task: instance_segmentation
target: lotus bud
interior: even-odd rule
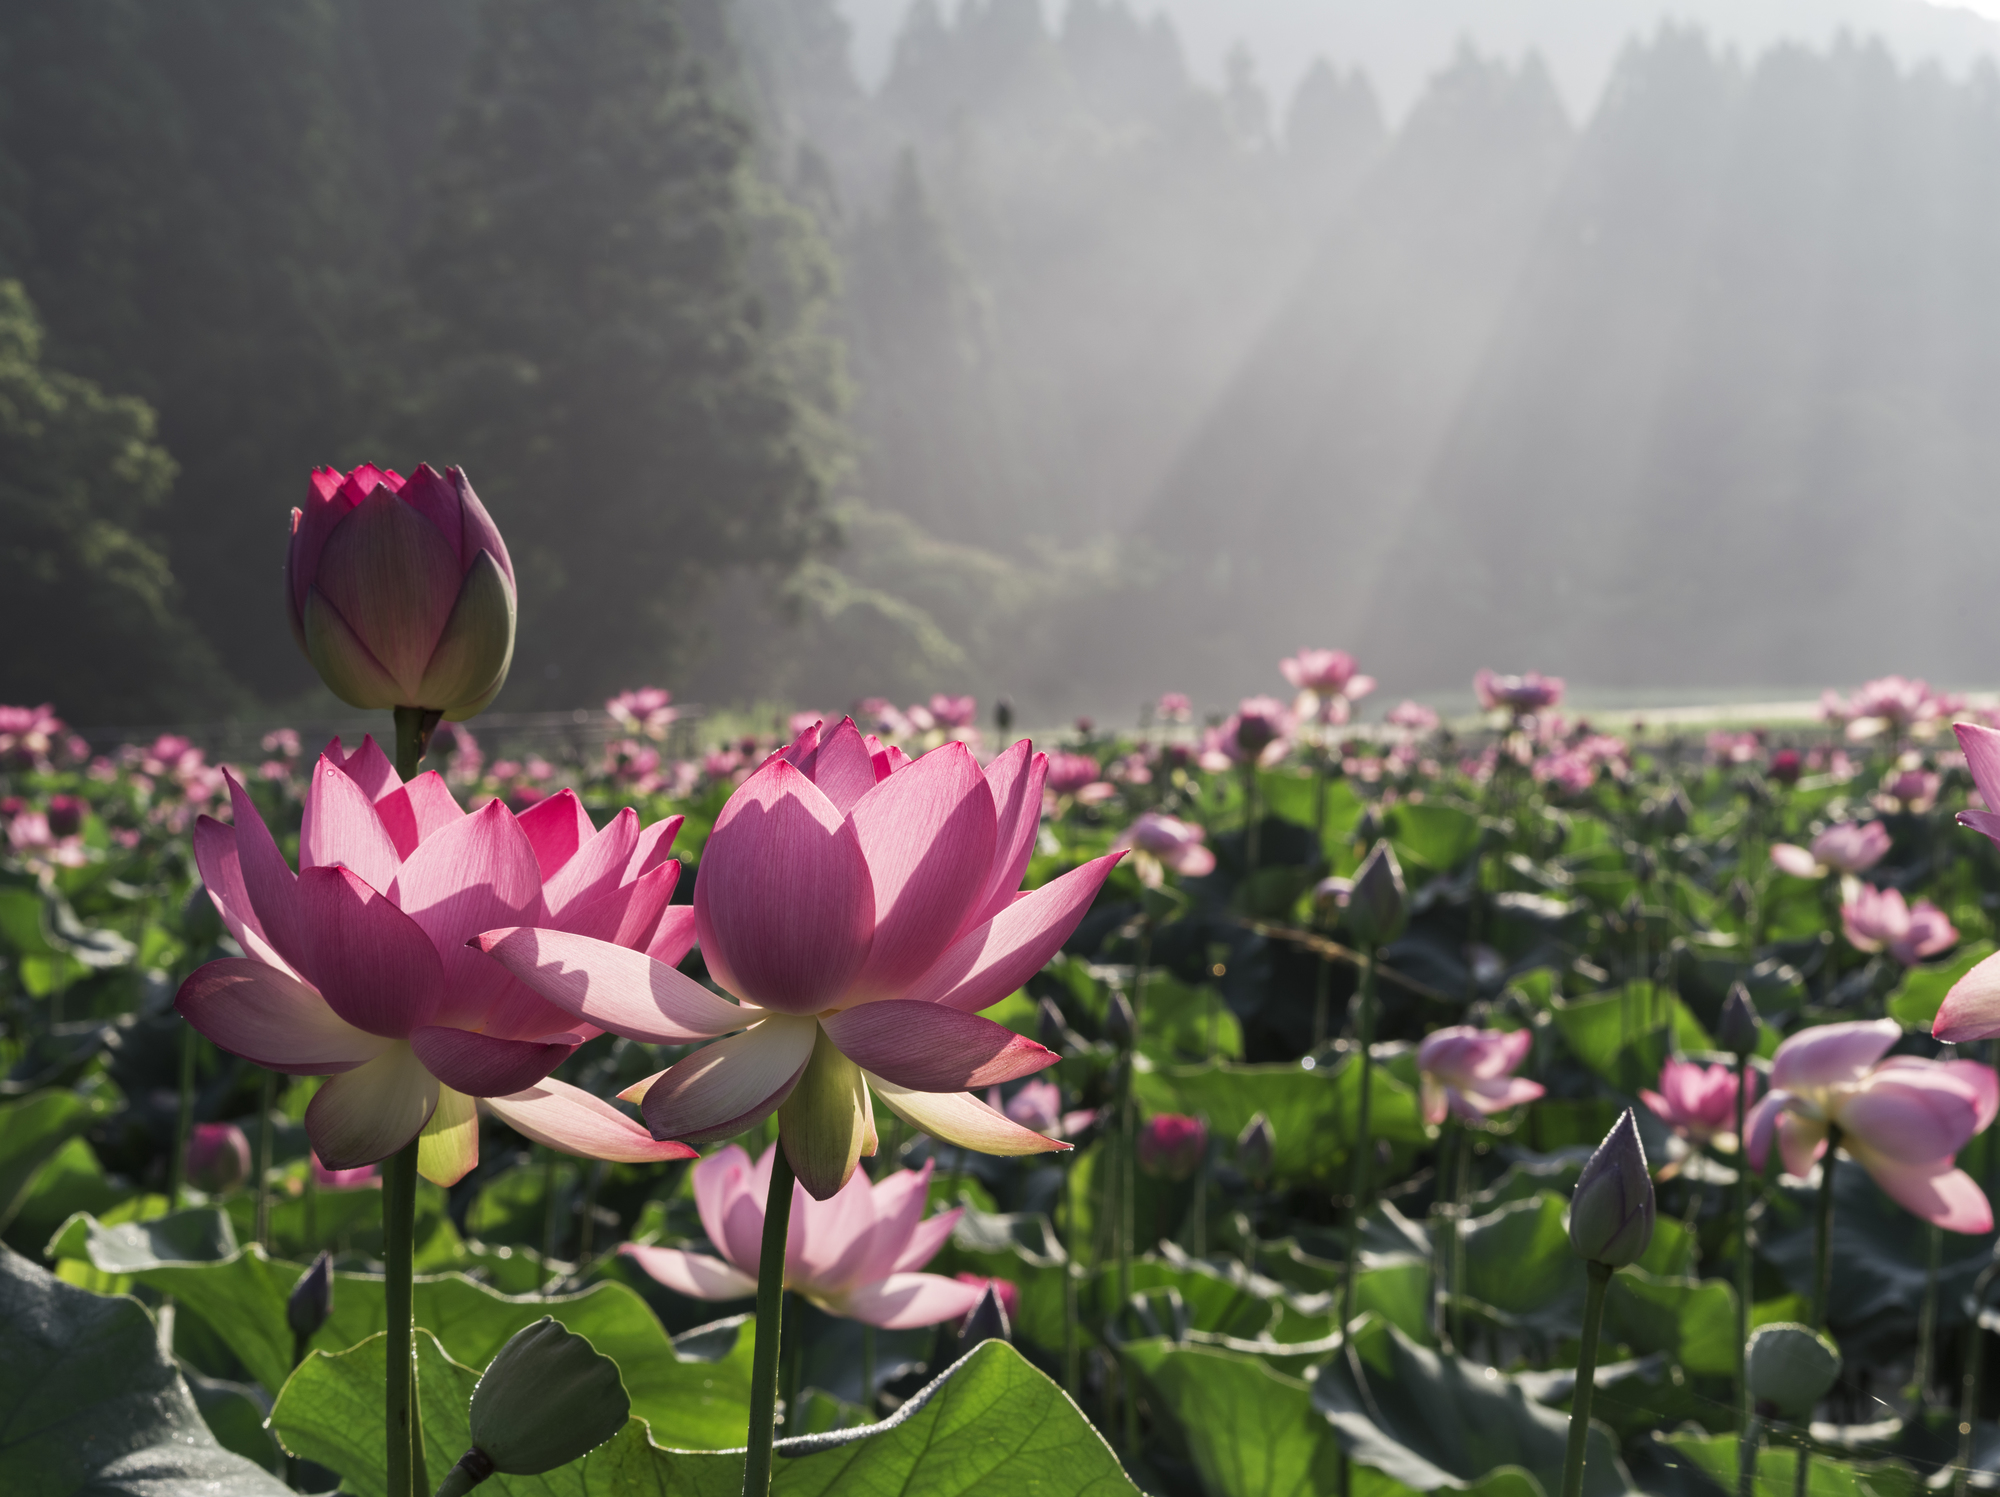
[[[195,1125],[188,1143],[185,1156],[185,1176],[191,1184],[211,1195],[221,1194],[243,1183],[251,1172],[251,1154],[249,1142],[242,1129],[233,1124],[209,1123]]]
[[[966,1317],[957,1335],[961,1348],[968,1349],[988,1340],[1012,1341],[1011,1320],[1002,1297],[1001,1285],[1003,1281],[989,1280],[983,1295]]]
[[[1643,1255],[1653,1236],[1655,1213],[1654,1191],[1632,1109],[1626,1109],[1582,1170],[1571,1200],[1570,1233],[1573,1250],[1582,1258],[1616,1268],[1630,1265]]]
[[[316,469],[305,509],[295,510],[287,570],[288,600],[294,635],[330,690],[351,706],[370,709],[419,708],[459,722],[487,707],[507,679],[515,638],[516,590],[514,571],[501,535],[459,468],[440,475],[425,464],[408,478],[366,465],[343,477],[335,469]]]
[[[1046,1048],[1060,1052],[1068,1048],[1069,1030],[1062,1011],[1051,999],[1044,997],[1037,1006],[1037,1040]]]
[[[1392,846],[1386,841],[1378,841],[1355,876],[1345,912],[1345,923],[1357,941],[1368,947],[1379,947],[1395,940],[1403,931],[1406,921],[1406,890],[1401,870]]]
[[[1759,1022],[1756,1008],[1747,987],[1740,981],[1732,985],[1721,1014],[1716,1037],[1718,1042],[1725,1051],[1742,1056],[1755,1052],[1758,1042]]]
[[[472,1447],[457,1467],[476,1481],[492,1474],[536,1475],[570,1463],[616,1435],[630,1415],[630,1401],[614,1361],[597,1353],[588,1340],[546,1316],[513,1336],[488,1366],[473,1392],[469,1413]]]
[[[286,1318],[296,1340],[302,1346],[318,1331],[330,1315],[333,1307],[334,1287],[331,1253],[322,1251],[293,1287],[287,1300]]]
[[[1129,1001],[1123,993],[1114,990],[1111,994],[1103,1027],[1104,1037],[1122,1051],[1133,1043],[1136,1031],[1136,1019]]]
[[[1193,1175],[1206,1157],[1207,1129],[1200,1119],[1176,1114],[1160,1114],[1149,1120],[1141,1131],[1137,1143],[1139,1165],[1147,1174],[1174,1180],[1186,1179]]]
[[[1010,699],[1003,696],[996,700],[994,708],[994,720],[997,733],[1003,736],[1012,730],[1014,719],[1014,709]]]
[[[71,795],[56,795],[50,799],[46,813],[49,830],[56,838],[65,838],[79,833],[87,807],[82,801]]]
[[[1235,1158],[1237,1167],[1248,1180],[1260,1185],[1269,1177],[1274,1163],[1275,1131],[1265,1114],[1260,1111],[1253,1116],[1235,1141]]]
[[[1787,1419],[1805,1419],[1834,1385],[1842,1363],[1838,1351],[1829,1339],[1798,1323],[1771,1323],[1758,1328],[1748,1341],[1745,1367],[1747,1387],[1756,1405]]]

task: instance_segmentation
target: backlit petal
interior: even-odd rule
[[[291,968],[267,938],[250,901],[238,857],[235,830],[205,815],[197,819],[193,840],[196,862],[209,897],[229,932],[250,958],[290,972]]]
[[[700,1160],[692,1169],[691,1180],[698,1213],[710,1242],[733,1263],[742,1262],[755,1268],[761,1245],[761,1213],[754,1230],[731,1234],[731,1212],[738,1200],[749,1194],[754,1165],[744,1148],[732,1144]]]
[[[373,889],[386,892],[394,883],[402,860],[392,839],[362,788],[324,755],[316,764],[306,792],[300,836],[300,870],[338,866],[349,868]]]
[[[429,1120],[439,1100],[439,1083],[428,1073],[406,1043],[396,1043],[364,1065],[333,1077],[318,1089],[307,1109],[304,1125],[321,1160],[328,1169],[349,1169],[382,1161],[417,1137]]]
[[[682,815],[673,815],[642,829],[624,875],[625,881],[635,880],[666,862],[672,854],[672,844],[685,819]]]
[[[660,1141],[608,1103],[587,1092],[551,1077],[509,1096],[482,1099],[486,1108],[527,1138],[569,1155],[618,1163],[650,1163],[695,1157],[693,1150],[676,1141]]]
[[[2000,730],[1968,723],[1954,724],[1954,731],[1982,800],[1990,810],[2000,811]]]
[[[532,806],[518,818],[520,828],[527,837],[536,857],[543,882],[553,879],[582,845],[594,838],[595,829],[574,790],[564,789]]]
[[[620,885],[624,869],[634,852],[639,834],[637,813],[627,808],[585,843],[554,877],[545,881],[544,903],[550,918],[559,922],[566,911],[597,899]]]
[[[969,1093],[942,1093],[917,1091],[899,1087],[872,1073],[866,1077],[875,1094],[904,1121],[945,1143],[991,1155],[1012,1156],[1064,1151],[1070,1146],[1016,1124]]]
[[[304,975],[311,980],[335,1012],[350,1023],[375,1034],[401,1039],[433,1018],[443,986],[444,968],[430,939],[413,920],[346,866],[307,868],[298,878],[297,899],[304,923]]]
[[[466,815],[437,771],[427,771],[376,801],[375,808],[400,857],[406,860],[424,839]]]
[[[890,999],[864,1004],[822,1018],[822,1025],[833,1042],[863,1068],[914,1091],[946,1092],[994,1085],[1040,1071],[1060,1058],[1054,1052],[1004,1026],[940,1004]]]
[[[960,927],[961,935],[999,914],[1014,900],[1031,857],[1040,823],[1043,790],[1048,770],[1047,754],[1032,753],[1032,744],[1023,738],[986,765],[985,776],[996,808],[996,831],[992,871],[983,892]]]
[[[399,872],[393,894],[396,902],[429,936],[443,963],[446,992],[433,1021],[521,1039],[565,1028],[565,1018],[518,984],[499,966],[465,944],[481,931],[531,924],[542,916],[541,882],[536,855],[525,833],[504,805],[497,800],[426,839]]]
[[[671,1066],[647,1093],[641,1107],[642,1116],[655,1138],[676,1139],[696,1145],[734,1136],[768,1117],[783,1103],[807,1065],[820,1027],[814,1019],[775,1014],[748,1030],[706,1046]]]
[[[757,1286],[756,1279],[716,1257],[675,1249],[626,1243],[618,1249],[651,1278],[680,1294],[707,1301],[726,1301],[754,1296]]]
[[[1932,1033],[1937,1039],[1957,1043],[2000,1036],[2000,954],[1981,961],[1953,985],[1942,1002],[1935,1019]]]
[[[971,1285],[939,1275],[902,1272],[850,1292],[836,1312],[882,1329],[908,1329],[939,1324],[968,1315],[987,1291],[984,1281]]]
[[[680,863],[668,860],[636,880],[604,891],[594,898],[573,903],[559,916],[552,914],[546,917],[549,927],[592,937],[635,950],[645,950],[657,932],[660,918],[670,902],[680,874]],[[692,942],[692,909],[686,909],[690,946]]]
[[[697,926],[692,906],[670,904],[661,913],[657,927],[645,950],[649,957],[670,966],[678,966],[696,944]]]
[[[575,1048],[574,1044],[502,1039],[441,1025],[416,1029],[409,1041],[424,1066],[447,1087],[474,1097],[489,1097],[519,1092],[548,1076]]]
[[[295,898],[296,875],[281,854],[249,794],[230,771],[222,771],[230,793],[237,854],[245,889],[264,935],[282,958],[296,969],[301,944]]]
[[[391,761],[371,734],[366,734],[359,748],[346,753],[338,736],[328,746],[326,754],[357,786],[371,803],[377,803],[402,784]]]
[[[966,1012],[976,1012],[1011,994],[1046,964],[1078,925],[1122,853],[1112,853],[1092,861],[1011,902],[999,915],[961,937],[905,994],[909,999],[937,1003]]]
[[[1897,1042],[1903,1032],[1897,1021],[1888,1019],[1832,1023],[1803,1030],[1784,1041],[1773,1058],[1772,1085],[1791,1091],[1807,1091],[1856,1081]]]
[[[454,1185],[475,1167],[478,1161],[478,1123],[476,1103],[473,1098],[445,1084],[440,1086],[438,1104],[419,1138],[418,1173],[433,1184],[447,1188]]]
[[[750,1016],[677,970],[631,950],[585,936],[555,930],[521,927],[487,932],[477,938],[478,947],[563,1012],[581,1018],[601,1028],[645,1043],[678,1044],[714,1037],[744,1027]]]
[[[1954,1154],[1972,1138],[1979,1110],[1976,1101],[1957,1085],[1927,1085],[1924,1074],[1911,1069],[1872,1075],[1865,1086],[1842,1101],[1835,1116],[1843,1132],[1873,1152],[1907,1164],[1921,1164]]]
[[[876,776],[871,756],[851,718],[846,719],[821,736],[811,760],[810,778],[843,817],[849,814],[857,802],[875,786]]]
[[[357,1028],[338,1016],[315,990],[291,975],[253,960],[231,958],[205,964],[184,980],[173,1006],[194,1028],[227,1052],[274,1071],[305,1075],[328,1075],[353,1070],[387,1051],[394,1042]]]

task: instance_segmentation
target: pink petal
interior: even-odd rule
[[[1206,876],[1214,872],[1216,864],[1215,854],[1203,844],[1190,842],[1182,845],[1165,856],[1162,861],[1174,872],[1184,877],[1194,878]]]
[[[1836,1116],[1844,1135],[1851,1135],[1862,1147],[1903,1164],[1919,1165],[1954,1154],[1972,1138],[1980,1108],[1950,1077],[1937,1077],[1944,1085],[1925,1084],[1933,1079],[1912,1069],[1879,1073],[1870,1077],[1866,1085],[1839,1104]]]
[[[443,989],[444,970],[434,946],[418,924],[346,867],[308,868],[298,878],[297,900],[304,924],[306,950],[301,968],[336,1013],[359,1029],[392,1038],[402,1038],[431,1021]]]
[[[446,541],[461,572],[465,567],[461,506],[457,493],[446,480],[427,464],[420,464],[407,480],[399,493],[401,500],[428,521]]]
[[[1544,1095],[1545,1089],[1541,1084],[1520,1077],[1505,1077],[1476,1083],[1464,1089],[1462,1094],[1467,1104],[1479,1113],[1490,1115],[1514,1106],[1531,1103]]]
[[[787,1287],[809,1294],[831,1296],[845,1291],[858,1281],[855,1270],[869,1258],[877,1223],[869,1177],[858,1168],[841,1188],[823,1202],[796,1184],[795,1193],[788,1234],[786,1268]]]
[[[706,1301],[726,1301],[755,1295],[757,1280],[715,1257],[674,1249],[625,1243],[618,1251],[629,1258],[650,1277],[678,1293]]]
[[[936,1003],[888,999],[860,1005],[822,1018],[820,1022],[837,1047],[860,1066],[914,1091],[947,1092],[994,1085],[1042,1070],[1059,1059],[1056,1053],[1000,1024]]]
[[[345,494],[338,472],[329,469],[315,471],[310,492],[303,510],[294,510],[294,529],[287,558],[286,579],[293,617],[298,618],[303,614],[307,590],[316,574],[326,539],[357,501]],[[330,490],[322,487],[323,475],[331,475],[334,481]]]
[[[1015,743],[986,766],[985,777],[996,808],[996,830],[992,871],[982,892],[956,934],[961,935],[997,915],[1013,901],[1032,855],[1040,823],[1043,787],[1048,771],[1047,754],[1032,754],[1030,741],[1024,739]]]
[[[286,970],[291,969],[267,939],[250,902],[239,861],[234,830],[205,815],[197,819],[193,840],[197,866],[210,899],[231,935],[252,959]]]
[[[671,855],[672,845],[685,820],[682,815],[672,815],[643,829],[624,874],[624,882],[634,881],[666,862]]]
[[[337,1075],[321,1086],[308,1106],[304,1123],[317,1154],[329,1169],[349,1169],[378,1162],[397,1152],[421,1132],[438,1104],[440,1086],[416,1058],[407,1044],[394,1044],[366,1064]]]
[[[417,1173],[432,1184],[447,1188],[456,1184],[479,1163],[479,1124],[476,1099],[445,1085],[440,1085],[437,1105],[419,1137]]]
[[[377,800],[375,808],[401,859],[407,859],[424,839],[464,817],[465,813],[452,796],[441,775],[429,770]]]
[[[538,863],[542,882],[552,879],[584,843],[595,835],[595,829],[580,801],[572,790],[564,789],[531,807],[518,818],[521,829],[528,839]]]
[[[542,916],[541,879],[535,852],[524,830],[502,803],[496,800],[424,841],[400,871],[393,893],[397,903],[427,933],[442,958],[446,993],[431,1022],[481,1030],[510,1038],[530,1038],[563,1030],[568,1021],[466,943],[481,931],[532,924]]]
[[[620,886],[625,867],[635,851],[639,833],[637,813],[627,808],[584,844],[554,877],[546,880],[543,895],[548,916],[559,921],[565,911],[598,898]]]
[[[520,927],[487,932],[476,938],[476,945],[560,1011],[643,1043],[680,1044],[721,1035],[744,1027],[755,1016],[721,998],[677,970],[637,952],[589,937],[543,928]]]
[[[529,1139],[566,1154],[616,1163],[652,1163],[693,1157],[694,1151],[675,1141],[658,1141],[608,1102],[552,1077],[514,1094],[483,1099],[486,1108]]]
[[[969,1285],[940,1275],[902,1273],[852,1291],[840,1305],[838,1313],[882,1329],[909,1329],[933,1325],[968,1315],[985,1294],[986,1284]]]
[[[763,766],[731,796],[708,839],[700,863],[693,901],[701,948],[710,971],[725,989],[765,1007],[789,1013],[815,1014],[846,991],[867,959],[876,906],[869,868],[855,830],[808,779],[780,757]]]
[[[1954,724],[1954,731],[1982,800],[1987,808],[2000,812],[2000,731],[1968,723]]]
[[[196,1029],[225,1051],[273,1071],[306,1075],[329,1075],[351,1070],[384,1053],[394,1042],[357,1028],[336,1014],[317,992],[293,976],[253,960],[229,958],[205,964],[183,981],[173,1006]]]
[[[876,1075],[865,1073],[867,1082],[878,1097],[904,1121],[946,1143],[987,1154],[1007,1156],[1066,1151],[1070,1146],[1016,1124],[969,1093],[940,1093],[916,1091],[900,1087]]]
[[[340,866],[353,870],[371,888],[384,892],[393,885],[402,861],[372,802],[351,778],[324,755],[316,765],[306,793],[300,837],[300,870]]]
[[[693,906],[670,904],[662,913],[653,937],[644,950],[648,956],[669,966],[677,966],[696,945],[697,930]]]
[[[392,678],[407,688],[420,681],[458,593],[463,574],[453,550],[436,529],[394,495],[379,488],[337,524],[325,542],[313,583],[351,626]]]
[[[431,1025],[414,1031],[409,1038],[413,1049],[426,1068],[445,1085],[472,1097],[501,1096],[521,1091],[547,1077],[576,1047],[572,1044],[500,1039],[470,1031]]]
[[[700,1160],[692,1169],[692,1186],[699,1216],[710,1242],[733,1263],[755,1269],[761,1249],[762,1197],[756,1197],[756,1221],[733,1221],[731,1214],[738,1201],[751,1196],[755,1167],[743,1147],[732,1144]]]
[[[876,774],[870,753],[852,719],[846,718],[837,726],[820,737],[808,770],[809,776],[842,816],[848,815],[859,800],[876,786]]]
[[[819,1025],[812,1019],[775,1014],[748,1030],[708,1045],[672,1065],[648,1091],[641,1105],[642,1115],[656,1138],[675,1138],[696,1145],[731,1137],[761,1122],[783,1103],[809,1062]]]
[[[1795,845],[1780,843],[1771,845],[1769,855],[1770,862],[1783,873],[1800,878],[1817,878],[1825,872],[1809,850]]]
[[[915,1225],[888,1265],[888,1273],[914,1272],[930,1262],[949,1240],[955,1227],[964,1214],[963,1208],[951,1208]]]
[[[337,736],[328,747],[326,755],[351,778],[371,803],[379,801],[402,784],[391,762],[372,735],[364,735],[362,746],[351,753],[343,753],[341,740]]]
[[[1978,831],[1992,840],[2000,843],[2000,815],[1990,810],[1978,810],[1968,809],[1957,813],[1956,819],[1958,823]]]
[[[469,569],[481,550],[491,554],[510,584],[515,584],[515,573],[502,535],[472,488],[462,469],[454,467],[448,470],[447,477],[458,493],[461,502],[463,530],[459,553],[464,567]]]
[[[874,1185],[873,1193],[876,1227],[868,1256],[857,1268],[857,1280],[863,1282],[879,1279],[901,1266],[918,1268],[922,1262],[899,1266],[899,1259],[917,1230],[928,1201],[928,1188],[934,1161],[928,1159],[920,1170],[894,1170]]]
[[[1773,1060],[1772,1085],[1789,1091],[1805,1091],[1856,1081],[1900,1039],[1901,1027],[1895,1020],[1835,1022],[1803,1030],[1782,1042]]]
[[[1993,1216],[1989,1199],[1968,1173],[1954,1167],[1950,1159],[1940,1160],[1930,1171],[1874,1156],[1864,1149],[1855,1155],[1886,1194],[1918,1218],[1949,1231],[1980,1235],[1993,1230]]]
[[[1952,986],[1941,1004],[1933,1025],[1933,1036],[1946,1042],[1960,1043],[2000,1036],[2000,954],[1982,960]]]
[[[594,899],[573,904],[561,917],[549,916],[552,927],[641,951],[651,943],[678,881],[681,865],[671,861],[658,865],[636,881],[608,890]],[[687,908],[688,942],[692,946],[692,909]]]
[[[1824,1123],[1811,1121],[1791,1111],[1783,1111],[1777,1116],[1776,1129],[1779,1148],[1785,1172],[1800,1180],[1810,1176],[1813,1165],[1824,1155],[1826,1146],[1826,1128]]]
[[[248,899],[267,940],[286,962],[296,968],[301,944],[295,897],[296,876],[278,849],[248,793],[227,768],[223,774],[230,791],[237,856]]]
[[[906,769],[875,785],[848,814],[864,854],[874,889],[875,933],[867,964],[852,985],[855,993],[871,996],[898,994],[934,964],[975,906],[992,874],[996,823],[991,791],[965,744],[954,742],[926,754]]]
[[[917,1001],[940,1003],[961,1011],[976,1012],[1011,994],[1046,964],[1082,919],[1122,852],[1102,856],[1013,901],[1002,913],[957,940],[904,996]]]

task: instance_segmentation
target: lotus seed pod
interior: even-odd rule
[[[540,1475],[578,1458],[616,1435],[630,1415],[630,1401],[615,1363],[595,1351],[589,1341],[546,1316],[513,1336],[484,1371],[472,1395],[469,1417],[472,1444],[498,1472],[515,1475]]]
[[[1583,1258],[1615,1268],[1629,1265],[1643,1255],[1653,1236],[1655,1213],[1654,1192],[1632,1110],[1627,1109],[1583,1168],[1571,1200],[1570,1233],[1573,1250]]]
[[[1363,946],[1380,947],[1396,939],[1403,931],[1407,916],[1406,888],[1394,850],[1387,841],[1378,841],[1355,876],[1345,915],[1347,928]]]
[[[1761,1406],[1768,1405],[1784,1418],[1805,1419],[1837,1381],[1841,1360],[1837,1349],[1828,1338],[1798,1323],[1772,1323],[1758,1328],[1747,1343],[1746,1378],[1751,1397]]]

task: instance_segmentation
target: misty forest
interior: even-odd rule
[[[2000,25],[1902,0],[1821,9],[1901,21],[1783,41],[1651,17],[1588,90],[1574,68],[1621,11],[1493,0],[1494,25],[1542,26],[1547,48],[1446,47],[1421,87],[1377,36],[1405,1],[1343,0],[1324,56],[1201,50],[1192,0],[908,0],[886,57],[869,51],[882,0],[3,0],[0,21],[0,1493],[28,1497],[1016,1497],[1912,1497],[2000,1488],[2000,727],[1983,578],[2000,541]],[[1925,25],[1993,57],[1910,55]]]

